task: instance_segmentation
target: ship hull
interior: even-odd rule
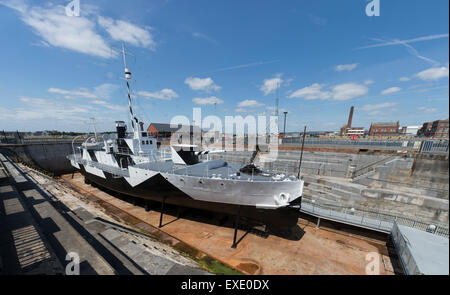
[[[291,228],[297,225],[300,212],[299,208],[285,207],[274,209],[264,209],[253,206],[238,205],[225,203],[203,201],[194,199],[167,181],[164,177],[159,174],[138,185],[133,187],[122,177],[114,177],[111,173],[104,172],[105,178],[89,173],[85,170],[83,165],[79,164],[80,171],[86,179],[100,186],[113,191],[134,197],[146,200],[166,203],[179,206],[232,215],[237,215],[239,211],[240,217],[245,217],[259,222],[273,228]]]

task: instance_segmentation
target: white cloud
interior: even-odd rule
[[[90,92],[85,88],[81,88],[77,90],[67,90],[56,88],[50,88],[49,87],[48,92],[53,93],[60,94],[64,96],[64,98],[70,99],[73,98],[96,98],[98,97],[94,93]]]
[[[353,98],[364,95],[368,93],[368,89],[366,86],[355,83],[346,83],[333,86],[330,90],[322,90],[327,85],[315,83],[310,86],[300,89],[290,94],[287,98],[304,98],[305,100],[324,99],[331,99],[340,101],[353,99]]]
[[[243,113],[248,112],[248,110],[244,108],[238,108],[234,111],[237,113]]]
[[[159,91],[151,93],[152,92],[142,91],[137,92],[137,94],[142,96],[146,98],[153,98],[163,100],[167,100],[169,101],[173,99],[174,98],[178,98],[179,96],[176,92],[171,89],[168,89],[166,88]]]
[[[99,25],[105,29],[114,40],[119,41],[123,41],[127,43],[131,44],[135,46],[147,48],[154,50],[156,45],[152,35],[149,31],[152,28],[148,27],[142,28],[134,24],[121,20],[115,20],[111,18],[99,16],[98,21]]]
[[[367,104],[363,106],[360,108],[359,109],[363,111],[370,111],[374,111],[386,108],[389,108],[394,106],[398,104],[397,103],[393,103],[387,102],[386,103],[374,104]],[[374,114],[373,112],[371,113]]]
[[[391,87],[386,89],[381,92],[382,95],[386,95],[396,93],[402,90],[402,88],[398,87]]]
[[[433,67],[426,70],[420,72],[415,75],[417,77],[425,81],[431,81],[438,80],[442,78],[448,78],[449,76],[449,67],[447,66],[445,67]]]
[[[194,32],[193,34],[192,32],[192,36],[196,38],[203,39],[210,42],[215,44],[218,45],[220,44],[214,39],[204,34],[198,32]]]
[[[110,98],[112,94],[116,92],[119,88],[119,86],[115,84],[105,83],[103,84],[98,86],[94,88],[94,93],[97,97],[101,98],[106,99]]]
[[[195,98],[192,100],[195,104],[200,105],[209,105],[220,104],[224,103],[224,101],[216,97],[212,96],[213,97],[205,98]]]
[[[37,130],[52,130],[83,131],[92,130],[91,125],[86,124],[89,118],[95,117],[97,120],[97,130],[111,130],[114,125],[114,119],[125,119],[127,107],[109,104],[107,102],[99,100],[94,100],[90,103],[75,101],[61,101],[41,98],[21,97],[18,99],[19,105],[16,107],[0,107],[0,114],[1,112],[0,121],[7,128],[15,128],[32,131]]]
[[[15,10],[22,13],[25,13],[28,7],[25,2],[24,0],[0,0],[0,4],[5,5],[5,6]]]
[[[91,103],[101,105],[107,105],[107,102],[102,100],[94,100],[92,101],[91,102]]]
[[[215,84],[211,77],[207,77],[209,78],[203,78],[189,77],[185,79],[185,84],[186,84],[193,90],[198,90],[208,92],[208,93],[212,91],[217,91],[221,89],[221,87]]]
[[[65,13],[65,7],[60,5],[48,8],[44,8],[37,6],[29,7],[23,2],[19,5],[14,6],[5,1],[1,3],[15,9],[19,12],[21,20],[33,29],[34,33],[43,39],[40,44],[63,48],[90,55],[106,58],[113,58],[116,54],[111,51],[107,43],[100,34],[96,32],[96,24],[85,16],[75,17],[68,17]]]
[[[63,95],[65,99],[80,98],[91,98],[98,99],[96,98],[107,99],[111,97],[111,96],[119,87],[118,85],[107,83],[105,83],[94,88],[92,91],[86,88],[81,88],[73,90],[68,90],[57,88],[49,88],[47,92]]]
[[[419,107],[418,110],[419,110],[426,113],[434,113],[438,111],[436,108],[435,108]]]
[[[344,71],[351,71],[355,69],[358,65],[357,63],[353,64],[342,64],[335,67],[335,71],[339,72]]]
[[[53,101],[45,99],[37,98],[21,97],[20,101],[26,104],[26,109],[20,108],[12,109],[9,115],[13,115],[15,117],[14,120],[24,120],[24,121],[40,119],[57,119],[61,120],[68,119],[76,119],[81,117],[90,111],[89,107],[57,103]]]
[[[300,89],[292,93],[287,97],[290,98],[303,98],[307,100],[322,99],[327,99],[331,97],[331,92],[326,91],[322,91],[322,89],[325,85],[326,84],[321,84],[315,83],[310,86]]]
[[[402,77],[398,79],[400,80],[398,81],[405,82],[412,80],[408,77]]]
[[[269,79],[265,79],[262,86],[261,85],[260,90],[264,92],[264,95],[267,95],[274,92],[275,90],[279,88],[283,81],[281,78],[282,74],[278,74],[273,78]]]
[[[238,103],[238,107],[242,108],[249,107],[257,107],[264,106],[264,104],[259,102],[255,100],[245,100]]]
[[[44,6],[31,6],[20,0],[14,1],[2,0],[0,3],[17,11],[22,21],[27,25],[32,28],[33,32],[43,40],[31,43],[41,46],[62,48],[93,56],[104,58],[113,58],[117,56],[117,52],[113,51],[108,43],[98,30],[97,21],[101,28],[105,29],[114,40],[124,41],[133,45],[147,48],[154,49],[156,43],[149,31],[150,27],[143,28],[127,22],[99,16],[97,17],[99,9],[94,6],[87,4],[82,4],[82,15],[78,17],[67,17],[64,5],[56,5],[49,3]]]
[[[364,81],[365,86],[366,85],[370,85],[374,83],[374,81],[370,79],[368,79]]]
[[[366,86],[355,83],[343,83],[345,84],[340,84],[333,87],[332,89],[333,95],[333,99],[336,100],[340,101],[349,100],[355,98],[359,96],[365,95],[368,93],[368,89]]]
[[[120,111],[124,111],[128,110],[128,107],[124,106],[115,105],[107,103],[106,101],[100,100],[94,100],[90,102],[92,103],[103,107],[111,110]]]

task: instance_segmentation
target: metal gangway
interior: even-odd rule
[[[377,231],[387,233],[391,233],[395,223],[435,234],[440,236],[449,237],[449,227],[443,224],[431,224],[428,222],[403,216],[398,216],[384,212],[379,210],[373,211],[361,208],[351,208],[340,206],[336,204],[329,204],[319,203],[314,200],[304,199],[303,197],[302,201],[301,212],[318,218],[318,227],[320,224],[320,219],[323,219],[350,225]]]

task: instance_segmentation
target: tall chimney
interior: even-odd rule
[[[354,109],[354,106],[351,106],[350,112],[348,120],[347,128],[351,128],[352,126],[352,121]]]

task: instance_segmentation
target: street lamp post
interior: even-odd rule
[[[286,118],[288,113],[286,110],[284,113],[284,126],[283,137],[285,137],[286,131]]]

